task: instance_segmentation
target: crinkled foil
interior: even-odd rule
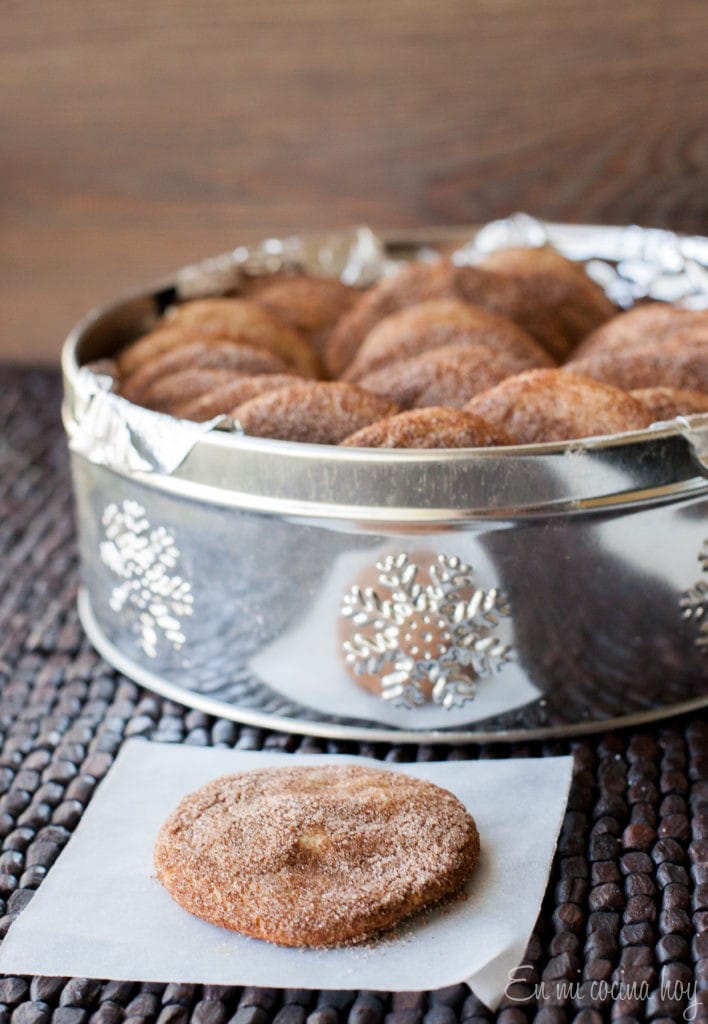
[[[331,234],[303,237],[293,236],[283,239],[268,239],[252,247],[241,246],[230,252],[182,269],[176,274],[176,291],[181,300],[207,297],[238,289],[245,278],[290,270],[337,277],[350,286],[367,287],[382,276],[395,270],[397,264],[387,257],[385,242],[368,227],[358,228]]]
[[[708,413],[690,417],[680,416],[676,418],[677,428],[688,442],[694,457],[700,463],[704,470],[708,471]]]
[[[488,253],[512,246],[552,245],[569,258],[584,262],[588,272],[615,303],[626,309],[642,298],[669,301],[693,308],[708,308],[708,238],[679,236],[668,231],[631,226],[627,228],[548,224],[521,213],[472,231],[470,240],[460,245],[452,256],[457,262],[477,262]],[[95,463],[120,471],[171,474],[182,462],[202,434],[217,427],[234,429],[234,423],[224,416],[200,425],[143,409],[113,394],[111,378],[83,367],[76,376],[70,447]],[[392,258],[392,246],[367,227],[316,236],[269,239],[251,248],[241,247],[182,269],[174,277],[179,301],[237,292],[246,278],[291,270],[336,276],[348,284],[363,287],[395,272],[402,258]],[[408,233],[404,258],[435,259],[437,254],[434,242],[415,242]],[[446,228],[439,229],[440,240],[446,239]]]
[[[693,308],[705,308],[708,304],[708,238],[681,236],[669,231],[631,226],[621,228],[596,226],[549,224],[520,213],[509,218],[493,222],[480,229],[469,243],[459,249],[454,258],[462,262],[475,262],[491,252],[515,246],[535,247],[550,244],[569,258],[585,263],[587,272],[617,305],[626,308],[643,299],[672,302]]]
[[[90,462],[123,472],[152,472],[169,475],[181,464],[201,436],[218,425],[229,422],[228,417],[221,416],[204,423],[180,420],[136,406],[112,392],[113,381],[110,376],[93,372],[90,368],[84,366],[77,374],[74,404],[74,423],[71,429],[69,443],[70,449],[85,456]]]

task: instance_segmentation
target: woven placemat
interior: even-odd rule
[[[708,1019],[708,715],[675,719],[654,727],[568,742],[462,747],[389,747],[325,741],[266,732],[211,718],[150,694],[113,671],[92,650],[82,634],[75,610],[77,572],[67,460],[59,419],[60,383],[56,373],[0,367],[0,738],[0,937],[28,902],[76,826],[99,780],[105,775],[125,737],[142,736],[165,742],[261,749],[360,753],[392,761],[529,756],[574,752],[576,764],[574,781],[549,888],[525,960],[527,967],[493,1015],[462,985],[431,993],[322,992],[21,977],[0,977],[0,1024],[139,1024],[402,1024],[468,1024],[495,1019],[506,1024],[654,1020]],[[692,1011],[687,994],[699,990]]]

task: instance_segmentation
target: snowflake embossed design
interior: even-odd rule
[[[706,580],[700,579],[690,588],[685,591],[680,600],[680,604],[683,619],[695,622],[698,627],[698,634],[696,640],[696,646],[704,652],[708,652],[708,584]],[[698,558],[704,573],[708,573],[708,540],[704,542]]]
[[[115,613],[126,613],[130,618],[132,627],[138,636],[141,648],[148,657],[155,659],[161,638],[179,651],[185,642],[181,619],[193,615],[193,597],[190,584],[174,571],[179,564],[180,552],[173,538],[163,526],[153,527],[146,516],[146,511],[137,501],[125,500],[121,505],[111,504],[105,508],[102,518],[105,539],[100,544],[100,560],[121,580],[111,591],[110,606]]]
[[[402,707],[413,708],[428,702],[428,692],[433,702],[446,709],[462,706],[476,697],[478,680],[499,670],[511,657],[511,647],[497,636],[500,619],[511,615],[505,596],[497,589],[482,590],[476,587],[473,569],[455,556],[439,555],[426,566],[430,583],[420,583],[421,567],[406,553],[388,556],[376,563],[379,584],[385,596],[373,588],[354,585],[344,597],[341,611],[352,623],[355,632],[342,643],[345,659],[356,675],[370,675],[380,679],[382,698]]]

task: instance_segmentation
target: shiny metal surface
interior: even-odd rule
[[[668,715],[689,713],[706,707],[706,699],[701,697],[674,705],[670,708],[660,707],[606,719],[599,723],[593,720],[556,727],[521,728],[517,730],[484,729],[473,727],[440,731],[380,727],[373,724],[358,726],[343,725],[331,718],[323,722],[295,716],[280,715],[266,709],[261,711],[245,705],[226,703],[220,699],[198,693],[186,687],[171,683],[129,658],[109,641],[96,622],[87,589],[81,587],[78,597],[79,618],[91,643],[102,657],[128,678],[166,698],[216,717],[221,717],[259,728],[274,729],[290,733],[346,740],[391,743],[419,743],[512,742],[548,739],[558,735],[574,736],[592,733],[601,729],[628,728],[660,720]]]
[[[588,730],[618,719],[634,722],[708,701],[708,673],[702,628],[703,546],[706,540],[708,417],[694,417],[632,435],[512,449],[444,452],[372,452],[254,439],[219,428],[194,435],[172,468],[128,468],[84,449],[72,454],[84,585],[81,614],[94,643],[112,662],[135,678],[195,706],[241,720],[325,735],[442,741]],[[364,692],[347,674],[340,616],[343,599],[387,557],[423,565],[438,557],[465,562],[483,593],[504,591],[512,613],[496,624],[492,640],[511,655],[487,673],[470,654],[471,696],[450,706],[400,707]],[[76,436],[83,395],[78,364],[105,356],[142,330],[177,293],[198,294],[238,280],[249,254],[222,256],[217,276],[202,267],[89,318],[69,337],[63,357],[66,386],[65,421],[69,437]],[[546,225],[546,236],[575,258],[616,259],[620,243],[646,260],[668,251],[668,266],[655,275],[662,288],[703,283],[692,269],[687,283],[675,259],[679,242],[693,265],[708,265],[708,239],[679,239],[664,232]],[[424,238],[389,240],[384,260],[434,248],[454,248],[470,231],[450,231]],[[539,226],[523,219],[483,229],[484,245],[521,230],[527,239]],[[413,599],[384,626],[398,635],[398,659],[407,627],[418,627]],[[357,272],[371,273],[376,248],[370,237]],[[274,244],[266,255],[276,271],[284,256]],[[341,245],[334,261],[340,270],[347,251]],[[280,243],[293,260],[296,245]]]

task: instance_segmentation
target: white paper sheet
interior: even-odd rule
[[[417,763],[393,766],[352,757],[261,753],[167,745],[136,740],[128,741],[94,797],[76,832],[30,903],[11,927],[0,951],[1,973],[92,977],[125,980],[325,989],[430,990],[467,980],[479,998],[494,1009],[513,970],[521,960],[540,907],[567,798],[572,766],[572,757]],[[412,919],[394,933],[363,946],[330,950],[293,950],[244,937],[198,920],[174,903],[153,875],[152,849],[159,826],[183,795],[221,774],[272,765],[339,763],[345,761],[375,764],[435,782],[454,792],[477,819],[483,853],[464,899]]]

